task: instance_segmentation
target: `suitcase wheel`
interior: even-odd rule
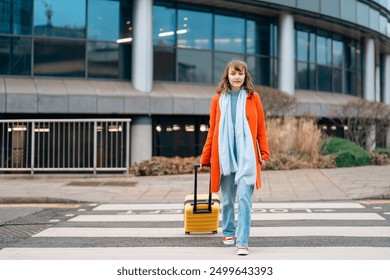
[[[187,235],[191,235],[189,234],[191,233],[186,231],[185,234]]]
[[[217,231],[214,231],[211,233],[216,234],[217,234]]]

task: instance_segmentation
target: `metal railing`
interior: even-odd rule
[[[36,171],[93,171],[94,175],[98,171],[124,171],[128,174],[130,159],[130,125],[131,119],[42,119],[38,120],[0,120],[0,171],[30,171],[32,175]]]

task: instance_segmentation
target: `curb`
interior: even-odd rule
[[[74,204],[93,203],[89,201],[84,201],[68,199],[59,198],[45,197],[4,197],[0,198],[0,205],[3,204]]]

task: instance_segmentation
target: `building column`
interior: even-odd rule
[[[367,38],[364,43],[365,43],[364,54],[364,78],[363,76],[364,81],[363,94],[364,99],[365,99],[369,101],[375,101],[375,44],[374,39],[370,38]]]
[[[386,129],[386,146],[385,146],[388,150],[390,147],[390,127],[389,125]]]
[[[369,151],[374,151],[376,148],[376,127],[374,123],[372,126],[371,124],[368,128],[365,148]]]
[[[386,104],[390,105],[390,55],[385,55],[384,58],[384,80],[383,78],[384,84],[383,92],[384,94],[384,98],[383,102]]]
[[[142,116],[140,117],[136,117],[132,118],[131,129],[131,164],[138,163],[142,161],[151,159],[152,155],[152,130],[153,132],[152,123],[152,117]]]
[[[134,20],[132,48],[132,83],[135,89],[142,92],[148,92],[152,91],[153,83],[153,35],[152,30],[153,0],[134,0],[134,11],[133,16]]]
[[[281,91],[285,92],[290,95],[294,95],[295,89],[295,84],[294,49],[294,20],[292,15],[288,14],[281,14],[279,17],[279,43],[278,52],[279,56],[278,73],[278,87]]]
[[[381,101],[380,98],[381,87],[380,86],[380,67],[378,64],[375,68],[375,101],[379,102]]]

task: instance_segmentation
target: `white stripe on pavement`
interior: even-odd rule
[[[321,202],[317,203],[253,203],[252,209],[358,209],[365,208],[364,206],[358,203],[354,202],[332,202],[326,203]],[[118,211],[141,210],[161,210],[180,209],[184,209],[184,202],[180,204],[121,204],[104,204],[100,205],[92,210],[99,211]]]
[[[171,260],[228,260],[230,259],[235,260],[243,258],[236,255],[235,247],[227,247],[104,247],[82,248],[32,248],[5,248],[0,251],[0,260],[154,260],[158,259]],[[386,247],[251,247],[249,255],[244,259],[261,260],[386,260],[390,259],[390,248]]]
[[[208,238],[213,237],[220,237],[221,228],[219,230],[219,234],[203,233],[189,235],[185,235],[183,228],[49,228],[33,236],[34,237],[134,237],[157,238],[161,238],[170,237],[174,238],[181,237],[192,237],[192,236]],[[251,237],[296,237],[319,236],[357,237],[390,237],[390,227],[251,227]]]
[[[254,213],[252,216],[252,221],[279,220],[384,220],[386,219],[375,213]],[[172,221],[183,221],[183,214],[146,214],[140,215],[132,214],[124,215],[80,215],[67,221],[76,222],[131,222]]]

